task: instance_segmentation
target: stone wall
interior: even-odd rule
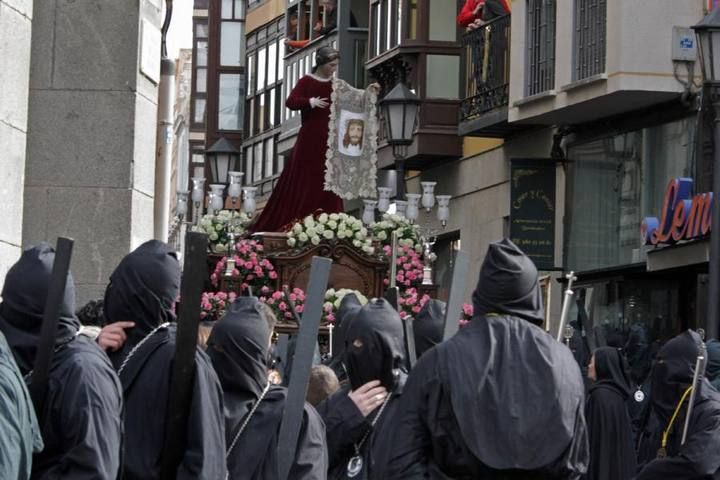
[[[33,4],[32,0],[0,0],[0,58],[4,60],[0,73],[0,219],[0,289],[7,270],[19,257],[22,243],[23,197],[23,189],[26,154],[28,99]]]
[[[75,245],[72,266],[78,292],[78,307],[88,300],[102,296],[110,274],[123,256],[142,242],[152,237],[154,174],[159,54],[160,0],[123,1],[105,0],[59,0],[45,4],[36,12],[32,37],[32,53],[22,240],[26,246],[44,240],[52,242],[60,235],[75,238]],[[154,57],[158,60],[157,78],[146,62]]]

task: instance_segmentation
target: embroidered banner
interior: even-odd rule
[[[333,192],[343,199],[366,198],[376,198],[376,189],[377,137],[378,123],[376,113],[377,95],[368,91],[354,88],[344,81],[334,78],[329,126],[328,145],[326,155],[325,190]]]

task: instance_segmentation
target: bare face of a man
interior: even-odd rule
[[[356,146],[360,146],[362,142],[363,130],[363,124],[354,122],[349,125],[348,130],[348,134],[350,141],[350,145]]]

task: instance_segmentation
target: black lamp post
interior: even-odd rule
[[[718,330],[720,318],[720,9],[716,8],[699,23],[693,27],[697,37],[704,84],[704,91],[709,93],[714,112],[713,145],[713,180],[712,217],[710,241],[709,277],[706,330],[706,338],[718,338]]]
[[[385,121],[387,142],[392,146],[395,159],[397,182],[397,189],[396,198],[401,199],[405,197],[405,162],[408,146],[412,143],[419,109],[421,101],[404,83],[399,82],[380,102]]]
[[[223,137],[222,137],[209,148],[206,151],[206,160],[210,167],[210,183],[227,185],[229,183],[228,172],[235,170],[239,160],[240,153],[238,149],[233,146],[230,142]]]

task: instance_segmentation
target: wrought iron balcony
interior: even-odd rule
[[[459,134],[464,135],[495,136],[503,137],[509,127],[507,123],[507,110],[509,97],[510,75],[510,54],[511,16],[507,15],[495,19],[476,29],[464,34],[462,40],[463,56],[465,71],[465,92],[460,107],[460,119]]]

